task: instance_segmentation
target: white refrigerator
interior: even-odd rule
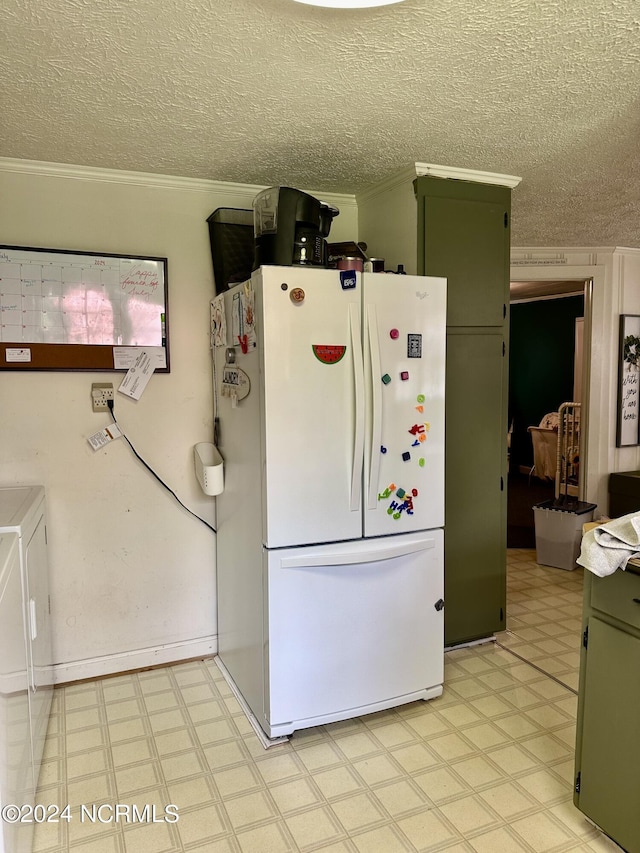
[[[225,465],[225,491],[217,497],[218,657],[268,738],[307,728],[441,695],[443,678],[443,628],[444,422],[446,279],[274,266],[258,269],[249,281],[224,293],[224,324],[218,315],[214,340],[214,394],[219,446]]]

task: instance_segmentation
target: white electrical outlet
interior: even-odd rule
[[[94,412],[101,412],[108,410],[107,400],[114,400],[114,391],[112,383],[92,383],[91,390],[92,403]]]

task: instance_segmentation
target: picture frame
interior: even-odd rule
[[[33,370],[61,370],[128,371],[142,350],[148,354],[156,372],[169,372],[167,259],[140,255],[123,255],[69,250],[0,245],[0,370],[26,371]]]
[[[640,315],[620,315],[619,339],[618,374],[618,393],[616,443],[616,447],[634,446],[640,444]]]

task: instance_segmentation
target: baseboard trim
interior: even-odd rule
[[[63,663],[55,664],[53,668],[53,684],[61,684],[106,676],[204,657],[209,657],[216,654],[218,645],[217,636],[201,638],[108,655]]]
[[[478,645],[481,645],[489,643],[496,643],[496,638],[494,634],[490,636],[470,641],[463,642],[449,646],[445,646],[444,650],[445,652],[454,651],[458,649],[474,647]]]

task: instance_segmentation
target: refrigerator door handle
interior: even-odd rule
[[[280,559],[280,568],[285,569],[322,567],[345,565],[366,564],[395,558],[435,548],[435,539],[424,539],[418,542],[410,542],[382,548],[369,549],[365,548],[349,553],[342,553],[336,552],[331,554],[284,557]]]
[[[369,303],[367,310],[367,330],[368,334],[371,372],[372,398],[372,428],[371,451],[369,468],[368,491],[368,510],[376,510],[378,503],[378,484],[380,465],[380,455],[382,428],[382,401],[379,378],[380,374],[380,355],[376,306]]]
[[[355,419],[353,457],[350,496],[350,511],[360,511],[364,446],[365,414],[364,368],[360,330],[359,306],[351,302],[349,306],[349,320],[354,377],[355,399]]]

